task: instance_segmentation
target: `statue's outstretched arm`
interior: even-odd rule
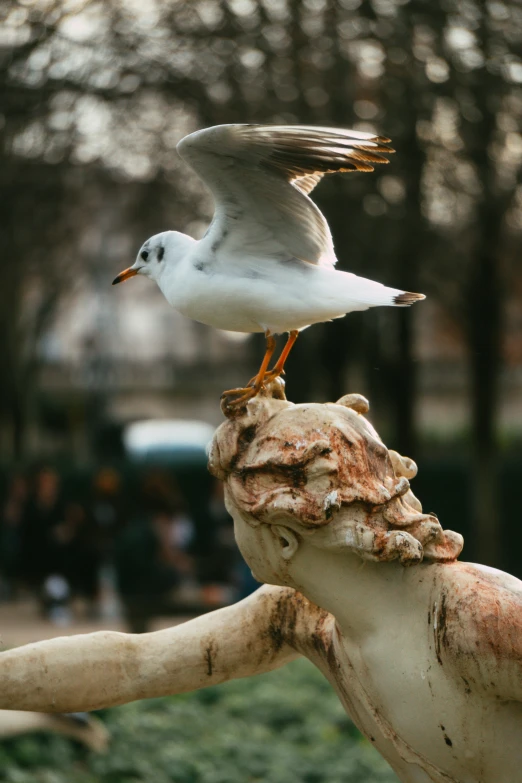
[[[286,663],[299,655],[286,641],[282,630],[277,623],[277,608],[293,589],[265,586],[243,601],[166,630],[140,635],[103,631],[90,634],[58,638],[25,646],[0,653],[0,708],[49,712],[67,712],[86,711],[121,704],[134,700],[190,691],[232,679],[269,671]]]

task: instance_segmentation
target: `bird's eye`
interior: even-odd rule
[[[143,260],[146,261],[147,261],[148,255],[149,255],[148,251],[144,250],[143,250],[140,255]]]
[[[157,257],[158,261],[162,261],[164,254],[165,251],[163,246],[160,246],[157,253]]]

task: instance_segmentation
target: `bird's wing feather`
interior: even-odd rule
[[[192,133],[177,144],[180,155],[189,163],[213,194],[216,210],[208,235],[214,245],[227,253],[251,253],[258,256],[282,254],[311,263],[332,266],[336,261],[328,225],[323,215],[308,195],[325,174],[352,171],[373,171],[373,164],[389,162],[383,155],[394,151],[387,144],[389,139],[362,132],[307,126],[220,125]]]
[[[308,195],[316,186],[320,181],[323,177],[325,175],[321,172],[307,175],[301,177],[297,177],[290,181],[292,185],[306,195]]]

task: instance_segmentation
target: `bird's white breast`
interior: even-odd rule
[[[274,259],[227,259],[225,263],[218,261],[209,254],[201,252],[203,242],[193,252],[165,273],[159,281],[159,285],[166,298],[173,307],[188,317],[219,329],[249,333],[269,330],[276,334],[293,330],[341,316],[353,310],[363,310],[372,304],[367,297],[363,302],[357,295],[357,286],[364,283],[384,290],[383,286],[349,274],[297,261]]]

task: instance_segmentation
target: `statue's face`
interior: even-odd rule
[[[276,530],[271,525],[263,524],[254,527],[243,519],[234,503],[228,498],[227,507],[233,518],[235,537],[237,544],[244,559],[250,568],[255,579],[260,582],[276,585],[282,585],[286,584],[284,575],[286,562],[282,555],[282,542]]]

